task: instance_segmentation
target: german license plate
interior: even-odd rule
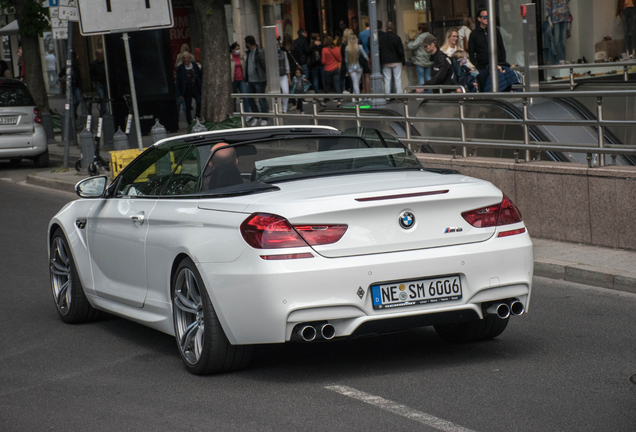
[[[462,299],[462,293],[461,281],[459,275],[453,275],[443,277],[412,280],[376,285],[371,286],[373,299],[373,306],[375,310],[417,305],[439,303]]]
[[[18,118],[17,116],[1,116],[0,119],[0,124],[10,124],[12,125],[17,124]]]

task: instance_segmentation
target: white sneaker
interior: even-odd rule
[[[246,117],[245,120],[246,122],[250,122],[252,119],[252,117],[250,116]]]
[[[268,121],[266,119],[262,119],[260,123],[261,126],[266,126],[268,125]]]
[[[257,125],[259,121],[258,118],[253,118],[253,119],[250,124],[250,126],[255,126]]]

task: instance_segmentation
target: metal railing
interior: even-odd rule
[[[611,68],[615,67],[623,69],[623,82],[629,82],[629,68],[636,66],[636,61],[625,61],[623,62],[593,63],[570,64],[556,65],[544,65],[534,67],[538,70],[554,70],[569,69],[569,86],[570,90],[574,89],[576,85],[575,81],[578,79],[588,78],[586,77],[575,77],[574,70],[577,69],[604,68]],[[524,67],[513,67],[512,70],[521,72],[523,76],[525,69]],[[561,84],[559,81],[551,81],[550,84]]]
[[[406,137],[399,137],[413,151],[412,145],[437,145],[450,147],[455,155],[456,147],[462,147],[462,157],[468,157],[468,146],[475,149],[488,148],[521,150],[525,152],[525,161],[530,161],[530,152],[557,151],[587,154],[588,164],[592,166],[593,154],[610,155],[614,164],[616,155],[636,155],[636,146],[606,144],[605,139],[605,127],[636,127],[635,122],[624,120],[604,120],[603,115],[603,99],[614,97],[636,97],[636,90],[615,91],[570,91],[546,92],[489,93],[363,94],[303,94],[302,99],[311,101],[312,107],[310,114],[299,114],[281,113],[281,98],[298,98],[298,95],[266,94],[232,94],[233,98],[239,99],[239,112],[234,114],[241,117],[242,126],[246,127],[245,118],[249,116],[274,119],[275,125],[280,125],[282,119],[301,119],[318,126],[320,120],[353,120],[359,128],[362,121],[383,121],[411,123],[439,123],[460,124],[461,139],[417,138],[412,136],[410,127],[406,127]],[[594,97],[597,101],[596,119],[588,120],[564,120],[530,119],[527,111],[535,98]],[[579,143],[556,144],[542,143],[530,143],[530,126],[585,126],[597,128],[597,146],[593,147]],[[493,98],[507,100],[522,100],[522,118],[517,119],[471,118],[465,115],[465,102],[492,100]],[[502,140],[486,142],[467,137],[466,126],[474,124],[516,125],[523,128],[524,140]],[[457,102],[458,117],[423,117],[411,116],[409,103],[424,99]],[[359,98],[368,97],[372,99],[395,99],[404,104],[404,113],[392,116],[384,115],[362,115],[361,103],[369,104]],[[318,112],[318,102],[325,98],[330,99],[351,100],[355,105],[355,111],[342,109],[336,114],[329,112]],[[262,113],[245,113],[244,106],[246,98],[259,98],[274,99],[274,112]],[[605,166],[605,157],[598,157],[599,166]]]

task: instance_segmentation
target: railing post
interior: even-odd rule
[[[411,137],[411,133],[409,119],[410,116],[409,111],[409,99],[407,98],[408,99],[404,99],[404,117],[405,121],[406,135],[408,147],[412,151],[412,147],[410,141]]]
[[[355,108],[356,118],[356,124],[357,128],[360,128],[361,126],[360,104],[360,98],[354,98],[356,109]],[[409,147],[410,149],[410,145],[409,143]],[[408,134],[407,137],[408,139]]]
[[[313,106],[312,115],[314,123],[314,125],[318,125],[317,110],[317,103],[318,103],[316,98],[313,98],[312,100]]]
[[[627,82],[629,81],[628,72],[628,67],[629,66],[625,65],[623,67],[624,72],[623,73],[624,81]]]
[[[528,98],[523,98],[523,116],[524,138],[524,145],[528,145],[530,141],[529,130],[529,125],[527,124],[528,118],[528,102],[529,104]],[[528,162],[530,161],[530,151],[525,149],[525,161]]]
[[[274,101],[274,115],[275,113],[274,119],[275,125],[278,126],[280,125],[280,121],[279,117],[280,113],[280,109],[281,99],[279,98],[275,98]]]
[[[603,117],[603,99],[600,95],[597,99],[597,114],[598,136],[598,148],[604,148],[604,126],[602,125]],[[599,153],[599,166],[605,166],[605,156],[603,153]]]
[[[241,127],[245,129],[246,125],[244,113],[244,100],[241,96],[241,98],[239,98],[239,110],[241,121]]]
[[[466,142],[466,133],[464,119],[465,119],[464,112],[464,104],[465,100],[461,99],[459,102],[459,114],[460,124],[461,138],[462,142],[464,145],[462,148],[462,157],[467,157],[467,147],[465,146]]]
[[[570,85],[570,90],[574,90],[575,85],[574,80],[573,72],[574,68],[570,67],[569,69]]]

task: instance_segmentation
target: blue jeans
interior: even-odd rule
[[[319,93],[320,85],[321,81],[324,89],[325,85],[324,84],[324,66],[320,65],[322,66],[313,67],[311,70],[314,91],[316,94]]]
[[[255,82],[253,83],[247,83],[247,93],[265,93],[266,82]],[[259,98],[260,112],[264,113],[268,113],[268,106],[266,98]],[[253,98],[247,99],[252,113],[258,113],[259,111]]]
[[[247,86],[244,80],[237,81],[235,80],[232,84],[232,93],[247,93]],[[249,104],[244,104],[244,110],[245,112],[249,112]],[[235,99],[235,111],[238,112],[238,99]]]
[[[98,92],[98,97],[101,99],[107,99],[106,86],[104,83],[95,83],[97,94]],[[105,101],[100,102],[99,113],[102,118],[107,111],[107,105]]]
[[[428,81],[431,79],[431,68],[429,67],[425,67],[417,65],[415,65],[418,82],[418,85],[423,85]]]
[[[628,7],[622,11],[620,16],[623,24],[624,34],[624,48],[628,55],[632,54],[632,50],[636,50],[636,7]],[[630,36],[631,38],[631,45],[630,42]]]
[[[556,63],[558,63],[566,58],[566,41],[567,27],[568,23],[564,21],[565,22],[553,23],[553,35],[554,43],[556,54]]]

